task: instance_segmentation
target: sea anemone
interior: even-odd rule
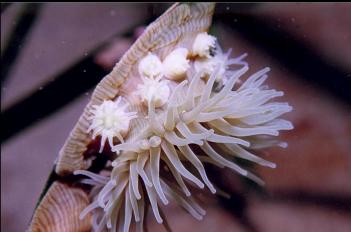
[[[216,82],[221,82],[219,81],[225,82],[236,70],[229,70],[228,67],[232,65],[239,66],[248,66],[248,63],[243,60],[248,54],[245,53],[235,58],[230,58],[230,55],[233,49],[229,49],[225,54],[222,50],[218,43],[215,47],[216,48],[214,52],[210,56],[198,59],[196,59],[194,63],[194,67],[196,72],[202,72],[202,77],[209,77],[214,71],[217,65],[219,69],[216,78]]]
[[[170,89],[168,85],[169,80],[159,80],[159,78],[155,79],[147,78],[142,78],[143,83],[138,85],[138,89],[136,93],[136,94],[140,96],[142,102],[147,106],[151,100],[155,106],[156,107],[160,107],[164,105],[168,100],[170,93]]]
[[[162,64],[160,59],[156,55],[149,52],[148,55],[143,58],[140,62],[138,67],[139,73],[140,76],[150,78],[159,78],[162,74]]]
[[[100,105],[92,105],[91,115],[92,114],[89,118],[91,120],[91,124],[87,132],[88,133],[92,130],[92,138],[95,139],[97,135],[101,136],[101,141],[100,148],[99,152],[101,153],[104,147],[106,140],[109,142],[110,147],[113,147],[113,140],[116,136],[120,142],[123,142],[123,137],[125,137],[129,129],[129,125],[131,120],[137,117],[135,112],[127,112],[128,103],[122,103],[122,97],[118,97],[116,101],[105,101]]]
[[[228,168],[260,184],[264,183],[237,160],[245,159],[264,166],[274,168],[275,164],[258,156],[255,151],[266,147],[277,146],[286,147],[287,144],[276,139],[280,131],[292,129],[292,124],[288,121],[278,118],[283,114],[293,109],[286,103],[275,102],[271,100],[284,94],[280,91],[272,90],[263,84],[268,75],[269,68],[264,68],[248,77],[244,76],[250,67],[244,59],[246,54],[231,59],[231,50],[224,53],[215,37],[206,33],[209,29],[214,11],[214,3],[198,3],[186,4],[176,3],[161,16],[148,26],[139,38],[117,63],[111,72],[102,79],[96,87],[82,114],[60,150],[58,158],[55,163],[55,170],[58,176],[67,176],[54,184],[71,180],[69,174],[83,175],[78,180],[83,184],[73,184],[79,190],[74,198],[71,191],[57,191],[51,186],[37,211],[43,216],[34,217],[33,221],[50,218],[50,223],[33,223],[42,231],[50,231],[54,228],[65,228],[62,223],[74,227],[84,225],[82,231],[89,230],[90,222],[95,231],[128,231],[132,223],[136,225],[137,231],[142,231],[147,212],[150,207],[157,223],[168,223],[161,207],[174,201],[197,219],[201,220],[207,212],[196,202],[197,192],[203,191],[219,194],[223,193],[208,173],[206,163],[223,168]],[[100,154],[97,155],[95,143],[100,141]],[[61,204],[50,204],[54,198]],[[68,224],[63,218],[72,217]],[[89,201],[86,190],[90,193],[90,206]],[[80,221],[75,216],[80,212]],[[70,184],[64,184],[66,188],[71,188]]]
[[[178,48],[174,50],[165,58],[163,62],[163,66],[164,74],[168,79],[174,80],[176,81],[184,78],[187,71],[190,66],[189,64],[189,60],[187,58],[188,52],[189,54],[188,49],[184,48]]]
[[[283,92],[269,89],[263,84],[268,76],[269,68],[263,68],[246,79],[238,81],[250,68],[244,60],[245,54],[233,59],[229,57],[230,51],[224,55],[217,43],[216,53],[205,57],[195,56],[195,60],[187,61],[187,49],[178,48],[171,52],[162,63],[162,69],[170,84],[164,80],[140,77],[143,81],[136,91],[146,106],[146,115],[140,115],[132,121],[140,126],[136,133],[129,135],[118,144],[110,144],[117,157],[108,167],[112,170],[105,176],[81,170],[74,173],[84,175],[92,179],[84,179],[83,183],[93,185],[92,193],[93,201],[82,213],[81,217],[93,211],[94,231],[102,231],[105,227],[113,231],[128,231],[133,217],[138,231],[142,231],[146,204],[150,203],[154,215],[158,223],[163,223],[164,219],[159,212],[158,199],[166,206],[172,199],[197,219],[201,220],[205,214],[205,210],[198,204],[192,195],[188,185],[202,189],[206,186],[212,193],[216,193],[217,189],[207,176],[203,163],[208,162],[218,166],[228,168],[262,185],[261,179],[233,161],[232,157],[237,157],[251,161],[264,166],[274,168],[275,164],[260,157],[250,151],[276,145],[286,148],[286,143],[280,142],[273,138],[279,135],[279,131],[293,129],[292,125],[289,121],[277,118],[293,109],[287,103],[271,102],[273,98],[282,96]],[[135,113],[127,113],[123,111],[126,107],[119,108],[115,102],[105,102],[96,107],[91,127],[96,135],[101,133],[102,140],[125,132],[130,120],[135,117]],[[105,121],[100,118],[110,118],[106,114],[111,113],[114,122],[118,122],[109,133],[105,132]],[[139,67],[140,75],[153,76],[158,72],[146,71],[148,66],[141,62]],[[159,59],[149,54],[142,61],[155,60]],[[191,164],[195,169],[187,168],[186,163]],[[195,43],[204,35],[200,34]],[[119,121],[123,115],[125,122]],[[180,75],[184,80],[179,83]],[[236,67],[230,69],[231,64]]]
[[[210,35],[206,32],[202,32],[204,33],[200,33],[196,36],[192,49],[192,53],[194,56],[198,56],[204,58],[204,57],[208,58],[212,55],[210,54],[213,53],[216,46],[216,37]]]

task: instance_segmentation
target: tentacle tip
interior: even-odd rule
[[[240,145],[242,145],[246,147],[250,147],[251,145],[251,143],[246,141],[245,142]]]
[[[268,166],[273,169],[274,169],[278,166],[274,163],[273,163]]]
[[[272,131],[272,136],[279,136],[279,132],[278,131],[274,131],[273,133]]]
[[[287,148],[288,147],[288,143],[284,142],[283,142],[280,144],[278,145],[283,148]]]
[[[217,191],[216,190],[213,186],[210,188],[209,188],[212,194],[216,194]]]
[[[117,148],[113,147],[112,146],[111,151],[116,153],[118,156],[120,154],[120,150]]]
[[[245,72],[249,70],[249,65],[245,66],[241,69]],[[239,71],[240,71],[240,70],[239,69]]]
[[[195,141],[192,143],[199,145],[199,146],[203,146],[204,144],[205,143],[201,140],[197,141]]]
[[[163,224],[163,220],[160,218],[158,218],[157,221],[158,224]]]

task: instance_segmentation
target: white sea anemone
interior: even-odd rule
[[[139,73],[142,76],[150,78],[156,78],[162,75],[162,63],[160,59],[155,55],[149,52],[148,55],[143,58],[140,62],[138,67]]]
[[[192,53],[194,56],[198,56],[204,58],[209,58],[211,55],[216,46],[216,37],[213,36],[208,34],[207,32],[203,32],[198,34],[195,39],[192,48]]]
[[[197,59],[195,60],[194,65],[195,71],[198,72],[202,71],[204,77],[209,77],[214,71],[217,66],[219,66],[219,70],[216,79],[217,82],[221,80],[226,81],[228,77],[232,76],[234,70],[228,70],[229,66],[233,65],[240,66],[248,66],[247,62],[243,61],[243,60],[247,55],[246,53],[238,57],[234,58],[229,58],[229,57],[231,53],[231,49],[230,49],[225,53],[222,52],[222,50],[219,45],[217,45],[215,55],[209,57]]]
[[[168,100],[170,93],[170,89],[168,85],[168,80],[151,79],[147,78],[142,78],[143,84],[138,85],[138,87],[137,94],[141,96],[141,100],[144,104],[144,105],[148,106],[149,102],[152,101],[155,106],[156,107],[160,107],[164,105]]]
[[[173,81],[175,85],[172,89],[165,80],[145,78],[142,77],[144,84],[138,87],[138,93],[147,104],[147,115],[143,118],[135,119],[139,126],[136,131],[126,138],[124,142],[113,146],[111,151],[116,152],[116,157],[111,166],[112,170],[109,177],[99,175],[85,171],[76,171],[75,174],[82,174],[91,178],[82,182],[95,186],[92,191],[93,195],[93,202],[82,212],[81,217],[93,210],[94,230],[101,231],[106,227],[114,232],[117,228],[122,231],[128,231],[133,217],[139,231],[143,230],[144,215],[146,202],[150,202],[151,208],[158,223],[163,223],[164,219],[161,215],[159,209],[159,203],[168,204],[170,200],[174,200],[195,218],[201,220],[206,212],[200,207],[191,194],[188,184],[201,189],[207,187],[212,193],[216,193],[217,189],[207,176],[203,163],[207,162],[222,167],[228,168],[262,185],[262,180],[233,161],[233,156],[275,169],[275,164],[256,155],[251,151],[272,146],[286,147],[286,143],[280,142],[274,138],[279,135],[279,131],[292,129],[293,125],[289,121],[277,118],[293,109],[287,103],[271,102],[272,99],[283,95],[283,92],[269,89],[263,84],[268,76],[269,68],[262,69],[243,80],[239,80],[249,68],[246,62],[242,60],[245,55],[232,59],[228,58],[230,53],[223,54],[220,49],[214,57],[219,62],[209,65],[189,65],[185,60],[185,52],[176,49],[164,64],[164,70],[169,70],[182,63],[183,70],[191,69],[184,73],[186,79],[179,83]],[[216,81],[225,79],[219,89],[215,87]],[[168,170],[169,175],[162,175],[161,170]],[[234,69],[228,69],[232,64],[239,65]],[[170,73],[179,74],[178,68]],[[189,169],[186,163],[195,167]],[[195,151],[194,148],[198,148],[203,152]],[[209,78],[202,78],[205,73]],[[166,86],[170,89],[162,90]],[[161,105],[161,109],[155,110]],[[182,58],[182,62],[177,61]]]
[[[184,48],[178,48],[173,51],[164,59],[163,64],[163,68],[164,74],[168,79],[175,80],[179,80],[185,77],[185,75],[187,71],[190,67],[189,61],[187,58],[188,53],[188,49]]]
[[[110,147],[113,147],[113,140],[116,136],[120,141],[123,141],[123,138],[127,133],[129,129],[130,120],[136,118],[136,112],[127,112],[128,103],[122,103],[122,97],[118,97],[116,101],[110,101],[112,100],[105,101],[100,105],[93,105],[91,111],[92,115],[89,119],[91,120],[91,124],[87,132],[93,131],[92,136],[94,140],[98,135],[101,136],[101,141],[100,148],[99,152],[101,153],[104,147],[106,140],[108,140]]]

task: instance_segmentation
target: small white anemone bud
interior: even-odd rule
[[[137,94],[141,96],[141,100],[146,107],[150,101],[153,101],[153,103],[156,108],[161,107],[167,102],[170,95],[170,89],[168,85],[169,80],[160,80],[156,79],[142,78],[143,84],[138,85],[138,87]]]
[[[202,77],[207,77],[211,75],[219,65],[219,69],[216,80],[217,81],[221,80],[224,76],[225,71],[226,72],[228,64],[227,63],[227,57],[224,55],[220,53],[218,55],[218,53],[213,57],[211,57],[207,59],[199,59],[194,62],[194,67],[196,72],[200,72],[200,71],[204,72]]]
[[[137,117],[137,112],[127,112],[128,103],[122,103],[122,97],[118,97],[117,101],[106,100],[100,105],[93,105],[91,111],[92,115],[89,119],[91,120],[91,124],[87,132],[94,131],[92,136],[94,140],[99,134],[101,137],[101,141],[100,148],[99,152],[101,153],[104,147],[106,140],[108,140],[110,147],[113,147],[113,138],[116,137],[123,143],[123,138],[127,133],[129,129],[129,125],[131,120]]]
[[[149,51],[148,55],[143,58],[140,62],[138,67],[139,73],[142,76],[150,78],[156,78],[162,75],[162,63],[160,59],[155,55],[150,52]]]
[[[209,58],[211,55],[211,50],[215,48],[216,46],[216,37],[210,35],[206,32],[204,32],[198,34],[195,39],[192,48],[192,54],[196,56],[196,55],[203,58],[205,57]]]
[[[164,59],[163,64],[163,70],[165,75],[168,79],[175,80],[175,81],[180,80],[184,78],[186,73],[190,66],[189,61],[187,58],[188,53],[188,49],[184,48],[178,48],[173,51]]]

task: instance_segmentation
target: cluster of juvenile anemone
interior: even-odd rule
[[[286,143],[273,139],[278,135],[280,130],[288,130],[293,128],[291,122],[277,118],[293,109],[287,103],[271,102],[272,98],[282,96],[284,92],[268,89],[263,83],[266,79],[269,68],[265,68],[253,74],[244,81],[238,80],[248,69],[248,64],[243,60],[247,54],[234,58],[230,58],[230,52],[223,53],[214,37],[205,33],[200,33],[196,37],[190,50],[183,47],[176,48],[162,60],[155,54],[149,53],[138,63],[138,70],[142,82],[135,91],[147,112],[146,116],[138,116],[136,112],[128,112],[128,103],[121,96],[114,101],[105,101],[100,105],[93,107],[89,131],[94,139],[97,135],[101,137],[100,153],[107,142],[117,157],[110,164],[112,170],[105,175],[97,174],[82,170],[74,172],[90,177],[81,182],[93,185],[91,193],[93,201],[81,214],[81,218],[93,211],[93,226],[95,231],[101,231],[106,228],[112,231],[129,231],[133,217],[138,231],[142,231],[146,204],[148,202],[158,223],[164,222],[159,211],[159,203],[167,205],[170,199],[175,201],[193,216],[201,221],[206,211],[201,208],[192,195],[188,186],[202,188],[207,187],[212,193],[216,193],[217,189],[208,178],[203,163],[211,163],[220,167],[227,167],[252,180],[262,184],[261,179],[233,162],[233,157],[245,159],[273,169],[276,165],[252,153],[253,150],[273,146],[287,147]],[[130,125],[132,120],[142,120],[146,122],[142,129],[130,136]]]

